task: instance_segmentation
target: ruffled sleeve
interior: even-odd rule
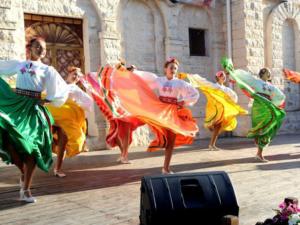
[[[192,106],[193,105],[198,101],[199,97],[199,92],[193,86],[188,83],[184,81],[182,81],[183,84],[181,88],[181,99],[178,99],[179,103],[180,101],[184,101],[184,105],[188,106]]]
[[[187,74],[187,77],[193,87],[198,88],[201,86],[204,86],[212,88],[219,89],[219,86],[218,85],[214,83],[209,81],[198,74]]]
[[[273,85],[274,89],[273,92],[271,96],[271,99],[272,103],[278,107],[282,106],[282,104],[283,106],[286,98],[286,97],[284,93],[278,88],[274,86]]]
[[[9,77],[15,75],[18,71],[19,66],[21,62],[22,61],[16,60],[0,60],[0,77]]]
[[[49,66],[48,69],[46,76],[45,82],[46,92],[46,100],[50,101],[52,105],[58,107],[64,104],[68,97],[69,93],[69,88],[65,81],[64,81],[60,75],[53,67]]]
[[[141,78],[146,82],[147,82],[147,83],[151,89],[157,89],[159,85],[158,84],[158,76],[156,74],[149,72],[143,71],[139,71],[137,70],[133,72],[133,73]]]
[[[226,87],[226,89],[225,93],[236,103],[238,102],[238,96],[235,91],[234,91],[230,88]]]
[[[80,106],[84,109],[88,111],[92,111],[93,101],[91,97],[77,86],[76,84],[72,84],[70,85],[69,86],[68,84],[70,93],[69,94],[69,98],[71,98],[73,100]]]

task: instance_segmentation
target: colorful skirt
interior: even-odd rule
[[[286,69],[283,69],[283,73],[286,79],[295,83],[300,83],[300,73]]]
[[[7,148],[8,144],[12,145],[19,155],[22,160],[29,155],[34,157],[38,167],[42,170],[46,172],[48,171],[52,164],[52,143],[51,124],[53,124],[53,119],[51,115],[45,107],[39,105],[39,100],[19,95],[14,92],[4,80],[0,78],[0,156],[5,163],[14,163]]]
[[[172,132],[172,129],[168,128],[154,126],[150,126],[150,127],[155,137],[153,141],[149,144],[148,149],[149,152],[153,152],[159,150],[168,146],[168,131],[171,130]],[[192,144],[194,140],[194,136],[190,136],[181,134],[180,133],[176,133],[174,147],[177,147],[183,145],[188,145]],[[196,123],[195,119],[193,118],[191,110],[190,110],[186,108],[182,108],[177,111],[178,115],[182,120],[183,121],[194,124]]]
[[[267,99],[258,94],[253,94],[252,96],[254,99],[251,116],[252,120],[252,127],[249,131],[247,136],[250,138],[254,138],[257,145],[262,149],[270,144],[270,143],[280,128],[284,119],[286,114],[284,110],[277,107],[273,104]]]
[[[68,139],[66,146],[66,157],[72,157],[82,152],[84,143],[86,139],[86,133],[87,127],[85,117],[85,113],[83,109],[77,104],[73,101],[69,99],[65,104],[60,107],[56,107],[49,105],[47,107],[54,119],[54,124],[59,127],[63,129]],[[53,152],[57,154],[56,149],[57,148],[53,148]],[[54,139],[59,138],[54,135]]]
[[[243,115],[247,114],[247,111],[230,99],[230,97],[225,93],[219,90],[214,89],[209,87],[200,87],[199,89],[203,92],[207,99],[206,114],[204,126],[209,129],[213,129],[216,125],[221,126],[221,131],[231,131],[235,129],[237,125],[237,121],[236,116]]]
[[[126,134],[129,136],[129,144],[133,143],[132,142],[132,137],[134,130],[135,130],[140,126],[141,126],[145,124],[141,121],[135,118],[128,118],[126,119],[110,119],[109,122],[109,130],[106,139],[107,144],[111,147],[116,147],[118,142],[117,140],[122,140]]]
[[[127,123],[126,126],[130,126],[130,133],[139,126],[146,124],[150,126],[155,135],[156,139],[150,145],[148,150],[152,151],[166,146],[166,142],[161,140],[167,140],[166,133],[166,129],[176,134],[176,139],[175,144],[177,145],[191,144],[195,136],[198,131],[198,127],[195,120],[192,119],[191,111],[187,109],[178,110],[178,106],[161,102],[154,92],[150,88],[146,82],[132,72],[116,70],[108,66],[101,71],[101,79],[99,82],[94,78],[89,75],[86,79],[87,83],[86,86],[91,92],[100,109],[110,123],[115,134],[114,137],[122,134],[122,129],[118,129],[124,125],[124,121]],[[110,141],[111,143],[115,143],[115,141]],[[111,140],[109,137],[107,140]]]
[[[270,100],[256,92],[252,86],[255,86],[255,84],[248,83],[243,81],[243,75],[246,76],[247,72],[240,70],[234,70],[234,68],[231,60],[227,58],[223,58],[221,63],[224,68],[229,72],[232,78],[236,81],[239,86],[247,95],[254,99],[251,116],[252,118],[252,127],[249,131],[247,136],[250,138],[254,138],[257,145],[262,149],[270,144],[270,143],[277,133],[281,126],[286,114],[284,110],[280,108],[273,104]]]

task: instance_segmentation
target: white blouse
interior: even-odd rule
[[[70,93],[69,94],[69,98],[71,99],[75,102],[81,107],[87,111],[91,112],[92,110],[93,103],[93,99],[86,93],[75,84],[68,84]]]
[[[210,87],[214,89],[217,89],[222,91],[228,95],[232,100],[233,101],[236,103],[238,102],[238,97],[235,91],[230,88],[220,84],[218,82],[214,83],[209,81],[201,76],[197,74],[190,74],[190,77],[188,77],[192,82],[191,82],[193,86],[197,87],[199,84],[202,85]],[[194,80],[196,82],[193,82]]]
[[[57,106],[61,106],[66,100],[68,98],[69,90],[68,86],[57,71],[51,66],[49,66],[38,61],[26,61],[10,60],[8,61],[0,60],[0,76],[7,77],[17,74],[16,83],[16,87],[20,89],[41,92],[46,91],[46,99],[50,101],[52,105]]]
[[[285,94],[277,87],[271,83],[270,82],[266,82],[254,76],[249,72],[242,70],[236,70],[236,71],[235,75],[240,79],[251,87],[257,93],[261,93],[266,95],[270,97],[271,101],[274,105],[279,106],[285,101]]]
[[[158,91],[158,95],[162,97],[165,97],[176,98],[178,102],[180,102],[184,101],[184,105],[189,106],[191,106],[195,104],[199,98],[199,94],[198,92],[193,86],[186,82],[177,78],[172,78],[174,79],[168,80],[165,76],[161,77],[160,77],[152,73],[143,71],[137,71],[138,70],[134,71],[134,75],[135,74],[142,78],[143,80],[147,82],[151,89],[156,90]]]

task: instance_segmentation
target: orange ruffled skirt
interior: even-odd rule
[[[90,89],[94,99],[110,124],[110,130],[106,141],[113,147],[116,143],[115,139],[117,136],[122,137],[122,132],[127,131],[129,125],[131,137],[133,131],[138,127],[145,124],[149,125],[155,136],[147,151],[154,151],[166,147],[167,143],[167,131],[171,131],[176,134],[175,146],[183,145],[192,143],[195,136],[198,131],[198,127],[195,120],[192,118],[192,114],[190,110],[185,108],[179,109],[177,105],[164,103],[160,101],[154,92],[150,88],[146,82],[138,76],[131,72],[117,70],[107,65],[101,72],[101,79],[98,83],[96,78],[89,75],[86,78],[87,83],[85,85]]]

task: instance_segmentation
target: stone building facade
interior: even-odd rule
[[[228,53],[228,23],[231,22],[232,57],[236,67],[246,69],[257,73],[261,67],[267,66],[272,68],[275,84],[284,90],[287,95],[287,117],[281,131],[282,133],[296,132],[300,131],[300,87],[283,80],[281,73],[281,68],[286,67],[300,72],[299,30],[300,20],[300,0],[231,0],[231,19],[227,20],[226,0],[214,0],[211,7],[202,7],[184,4],[175,4],[168,0],[0,0],[0,59],[25,58],[25,34],[32,32],[51,34],[53,36],[50,43],[52,60],[62,65],[72,58],[76,51],[80,56],[80,60],[75,61],[80,64],[84,71],[96,71],[100,65],[113,64],[120,58],[124,58],[128,63],[137,65],[139,69],[151,71],[163,75],[163,64],[166,58],[173,56],[181,61],[180,71],[202,74],[213,81],[214,75],[220,68],[220,58]],[[107,124],[96,106],[93,112],[89,116],[89,143],[93,149],[105,148],[105,135],[107,128]],[[205,55],[195,56],[190,54],[189,28],[205,30]],[[192,110],[199,123],[200,131],[198,138],[204,138],[209,135],[202,126],[205,113],[205,99],[202,95],[200,100]],[[134,145],[148,144],[149,139],[149,131],[144,127],[136,131]],[[239,118],[239,125],[233,134],[239,136],[244,136],[250,125],[249,117]],[[247,108],[249,100],[240,93],[240,103]]]

